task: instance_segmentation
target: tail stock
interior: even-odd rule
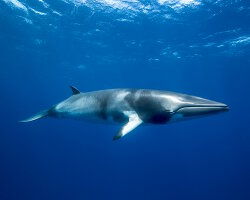
[[[46,109],[48,110],[44,110],[28,118],[24,120],[19,121],[19,122],[24,123],[34,121],[38,119],[44,118],[45,117],[49,115],[49,113],[50,109]]]

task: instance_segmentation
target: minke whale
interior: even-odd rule
[[[167,91],[140,89],[113,89],[103,90],[83,93],[71,85],[72,92],[72,96],[46,110],[44,110],[27,119],[20,121],[21,122],[30,122],[45,117],[68,118],[82,120],[90,120],[88,121],[115,123],[122,124],[122,126],[114,136],[113,139],[116,140],[124,136],[142,124],[165,124],[197,117],[220,113],[229,110],[229,107],[225,104],[194,96],[172,92]]]

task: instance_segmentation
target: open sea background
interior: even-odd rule
[[[141,200],[154,199],[210,199],[229,199],[246,200],[250,198],[250,1],[244,0],[83,0],[0,0],[0,87],[1,91],[0,144],[0,200],[89,199]],[[113,142],[112,137],[120,127],[111,125],[86,123],[79,121],[46,118],[27,124],[21,124],[17,122],[70,96],[69,84],[78,87],[82,92],[110,88],[142,88],[167,90],[190,94],[226,103],[231,108],[230,112],[204,118],[162,126],[141,126],[120,140]]]

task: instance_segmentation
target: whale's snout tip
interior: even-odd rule
[[[227,104],[224,108],[224,111],[230,111],[229,105],[228,107]]]
[[[223,103],[219,103],[217,106],[222,110],[220,111],[229,111],[230,110],[229,106]]]

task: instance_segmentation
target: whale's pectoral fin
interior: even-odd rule
[[[113,138],[113,140],[115,140],[119,139],[124,136],[131,131],[141,124],[142,124],[143,121],[140,118],[137,114],[138,113],[132,112],[134,113],[124,113],[128,115],[129,120],[117,133]]]

